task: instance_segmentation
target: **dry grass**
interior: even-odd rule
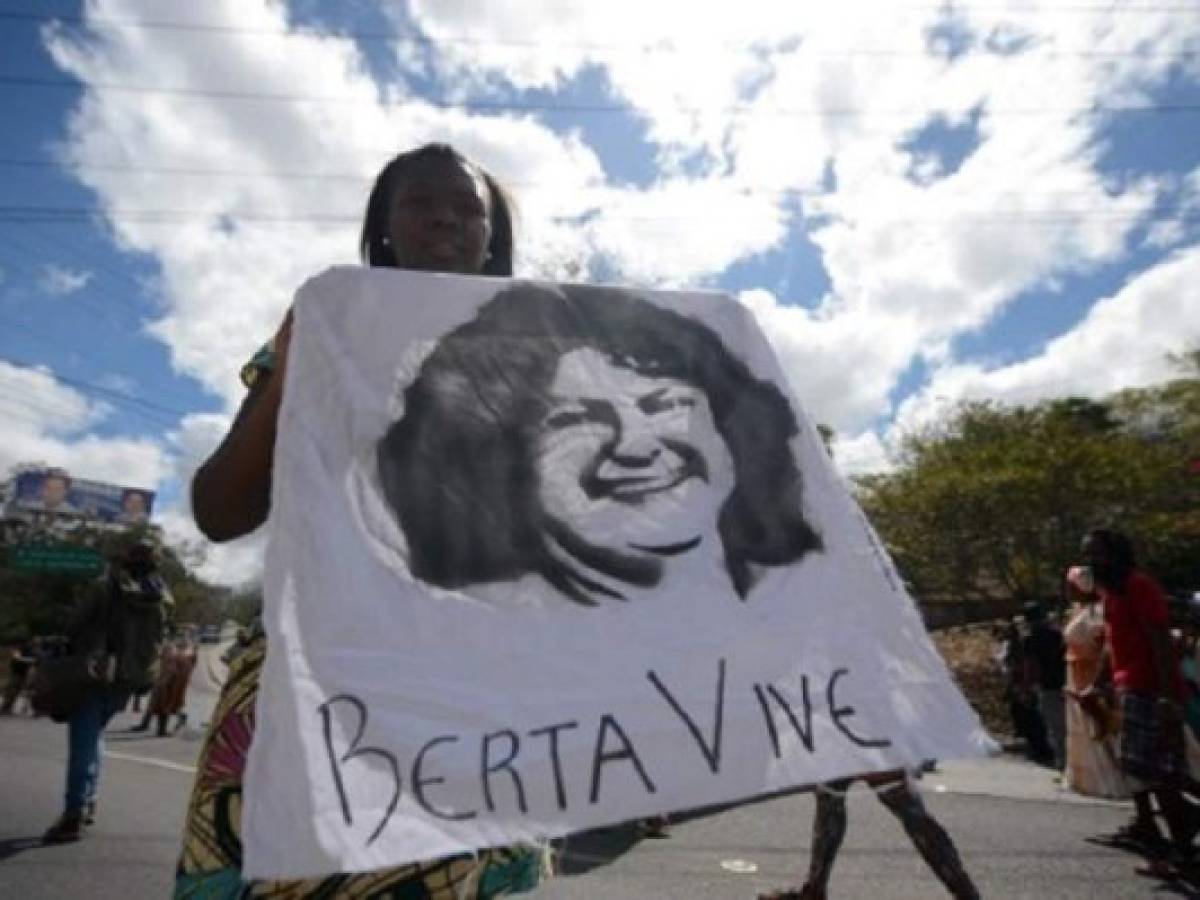
[[[932,633],[933,642],[943,657],[968,701],[980,716],[988,732],[998,737],[1011,735],[1011,722],[1003,695],[1003,678],[992,657],[994,646],[990,623],[977,625],[944,629]]]

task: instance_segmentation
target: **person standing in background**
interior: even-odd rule
[[[1022,676],[1026,693],[1035,695],[1055,769],[1061,771],[1065,763],[1065,729],[1063,689],[1065,682],[1065,650],[1062,633],[1057,627],[1047,621],[1045,611],[1040,603],[1032,602],[1024,604],[1024,613],[1029,626],[1029,633],[1024,637],[1022,650],[1023,666]]]
[[[1092,571],[1102,604],[1111,659],[1084,696],[1107,690],[1106,674],[1115,687],[1121,714],[1119,762],[1133,793],[1137,814],[1125,833],[1151,847],[1161,840],[1156,826],[1149,832],[1151,798],[1156,801],[1169,827],[1172,854],[1176,862],[1189,858],[1197,825],[1181,795],[1180,787],[1188,775],[1182,722],[1183,678],[1171,647],[1168,631],[1168,610],[1165,595],[1156,581],[1137,567],[1132,543],[1126,535],[1113,529],[1097,528],[1085,535],[1082,552]],[[1170,875],[1171,867],[1169,860],[1157,860],[1152,874]]]
[[[1052,756],[1041,717],[1036,705],[1036,697],[1026,686],[1023,644],[1024,640],[1019,623],[1019,617],[1013,617],[1006,625],[1000,653],[1002,673],[1004,677],[1004,696],[1007,703],[1015,737],[1024,741],[1026,758],[1045,765]]]
[[[1130,793],[1117,762],[1117,736],[1119,723],[1110,699],[1096,694],[1084,701],[1083,694],[1094,682],[1103,665],[1106,651],[1105,627],[1092,574],[1086,567],[1075,566],[1066,575],[1066,591],[1074,606],[1063,635],[1066,648],[1067,675],[1066,688],[1066,782],[1071,789],[1082,795],[1118,799],[1130,797]]]
[[[135,732],[148,731],[152,720],[157,720],[156,734],[160,737],[167,736],[169,720],[173,717],[177,718],[175,730],[181,729],[186,722],[187,717],[184,711],[187,689],[197,661],[197,647],[186,630],[171,628],[170,639],[164,644],[160,658],[159,675],[149,699],[146,711],[140,723],[129,730]]]
[[[125,706],[131,693],[145,690],[154,682],[164,629],[173,599],[158,572],[153,544],[140,540],[123,554],[83,600],[68,631],[72,654],[92,658],[96,670],[107,674],[102,683],[95,684],[68,721],[68,750],[64,812],[42,837],[47,844],[77,841],[83,836],[83,828],[95,821],[102,752],[102,733],[112,716]]]
[[[815,787],[816,804],[809,867],[806,880],[801,887],[770,891],[758,894],[757,900],[826,900],[832,869],[847,830],[846,795],[853,781],[860,779],[869,786],[879,800],[901,823],[916,850],[949,893],[957,900],[978,900],[979,893],[966,870],[952,839],[927,809],[912,775],[900,769],[835,780]]]

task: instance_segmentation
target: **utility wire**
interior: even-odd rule
[[[362,174],[285,170],[275,171],[225,168],[206,168],[162,166],[128,163],[93,163],[75,164],[41,160],[6,158],[0,157],[0,167],[52,170],[57,173],[104,172],[135,176],[192,177],[240,179],[343,181],[367,185],[377,177],[376,169]],[[738,196],[815,197],[828,197],[831,192],[823,188],[808,188],[788,187],[776,188],[745,186],[735,189]],[[1093,197],[1095,192],[1075,191],[1054,191],[1048,192],[1020,191],[1022,197],[1049,197],[1054,198]],[[546,186],[544,182],[505,180],[504,186],[515,190],[535,190]],[[611,189],[606,185],[585,185],[584,189]],[[393,152],[380,155],[390,157]]]
[[[99,367],[115,370],[136,380],[136,373],[126,367],[129,361],[125,359],[119,360],[108,354],[100,355],[94,352],[94,347],[65,342],[56,337],[34,328],[16,318],[0,312],[0,321],[7,326],[23,332],[34,339],[44,344],[88,360]],[[190,400],[176,394],[164,393],[160,389],[155,396],[157,400],[166,400],[172,403],[189,404]]]
[[[526,38],[477,37],[466,35],[404,35],[387,31],[351,29],[324,30],[317,27],[298,26],[288,29],[256,27],[218,23],[124,19],[64,13],[59,14],[0,12],[0,20],[27,21],[41,24],[58,23],[95,29],[130,29],[229,36],[236,35],[274,38],[319,37],[350,39],[357,41],[394,43],[433,49],[441,45],[463,45],[473,47],[505,47],[540,50],[548,46],[593,51],[679,52],[699,46],[717,46],[748,51],[771,50],[767,41],[737,41],[689,37],[684,45],[668,38],[621,42],[573,41],[543,41]],[[896,5],[891,9],[903,11],[949,13],[999,13],[1015,15],[1034,15],[1045,12],[1103,13],[1112,15],[1194,13],[1197,8],[1180,5],[1135,6],[1126,4],[1037,7],[966,5]],[[804,48],[799,52],[827,57],[872,56],[926,56],[910,51],[853,48],[832,50]],[[1157,54],[1135,51],[1051,50],[1049,55],[1091,57],[1153,57]]]
[[[43,255],[7,232],[0,239],[0,250],[9,251],[4,257],[6,265],[14,267],[25,272],[31,283],[37,285],[46,274],[38,269],[35,260]],[[128,324],[117,319],[112,309],[97,302],[85,292],[81,291],[71,298],[95,316],[97,320],[115,333],[124,334],[129,330]],[[34,224],[15,222],[0,215],[0,224]],[[25,256],[17,257],[11,255],[13,250],[22,250]]]
[[[57,382],[126,406],[133,411],[139,411],[144,415],[157,417],[156,424],[173,427],[178,424],[178,420],[189,414],[185,411],[162,405],[138,396],[119,391],[85,380],[72,378],[50,370],[48,376]],[[0,355],[0,361],[14,367],[27,370],[40,371],[44,368],[32,363],[12,356]]]
[[[113,332],[126,336],[131,330],[130,326],[116,317],[110,307],[99,301],[120,301],[140,319],[143,313],[118,294],[104,293],[90,286],[81,290],[67,302],[80,305],[99,318]],[[10,326],[22,331],[39,341],[91,360],[95,364],[133,376],[134,372],[127,368],[127,360],[116,360],[110,355],[99,356],[94,351],[94,347],[85,348],[66,344],[12,317],[0,314],[0,318],[6,321]],[[6,264],[24,271],[31,282],[36,284],[42,276],[31,259],[39,256],[44,260],[49,254],[37,252],[27,244],[21,244],[28,256],[19,260],[4,256]],[[0,239],[0,248],[17,243],[11,234],[5,234]],[[104,342],[97,342],[96,346],[103,346]]]
[[[86,246],[76,238],[55,238],[60,242],[67,241],[74,250],[69,260],[63,260],[65,265],[77,265],[82,262],[86,264],[90,271],[102,273],[115,280],[119,279],[128,283],[137,290],[139,294],[143,292],[144,286],[125,272],[108,264],[94,249]],[[62,256],[64,248],[42,235],[35,232],[26,232],[21,237],[32,240],[41,248],[37,251],[8,233],[7,240],[34,255],[49,256]],[[120,291],[105,295],[114,302],[123,306],[140,318],[145,312]]]
[[[344,173],[289,171],[263,171],[146,165],[142,164],[92,163],[76,165],[68,162],[62,163],[46,160],[0,158],[0,166],[14,168],[67,170],[73,172],[109,172],[129,174],[212,177],[265,178],[287,180],[330,180],[369,183],[377,176],[376,172],[364,172],[360,174]],[[534,185],[506,182],[507,186],[530,187]]]
[[[90,83],[52,77],[7,74],[0,76],[0,85],[120,93],[188,98],[270,102],[359,105],[378,106],[379,100],[361,97],[209,89],[96,82]],[[573,114],[628,114],[632,106],[619,104],[573,103],[545,103],[529,101],[450,100],[433,98],[417,98],[390,103],[389,106],[407,106],[478,112],[511,112]],[[928,112],[926,108],[873,109],[861,107],[801,108],[775,107],[757,107],[752,104],[735,104],[722,107],[674,106],[675,111],[691,114],[772,115],[784,117],[839,117],[908,116]],[[987,115],[1031,116],[1071,114],[1194,114],[1200,112],[1200,104],[1179,103],[1175,104],[1119,104],[1066,107],[988,108]]]
[[[267,211],[214,211],[179,209],[102,210],[90,207],[0,206],[0,223],[43,224],[73,223],[104,219],[121,220],[146,224],[172,224],[221,220],[270,224],[359,224],[362,212],[332,213],[278,213]],[[1124,211],[1098,207],[1046,210],[1006,209],[950,211],[947,215],[916,217],[940,221],[976,218],[1019,221],[1070,220],[1085,216],[1108,218],[1140,218],[1150,213],[1164,214],[1194,212],[1189,203],[1161,205],[1147,211]],[[595,207],[576,213],[551,215],[552,220],[569,221],[596,216],[607,221],[694,221],[704,217],[697,215],[665,215],[605,214]],[[816,219],[827,214],[817,209],[808,214]]]
[[[0,383],[0,397],[21,405],[43,418],[47,412],[65,418],[75,412],[64,407],[47,404],[45,397],[38,397],[7,390]],[[178,426],[178,420],[154,413],[136,406],[129,406],[108,397],[104,402],[114,402],[120,404],[130,412],[159,429],[172,429]],[[61,376],[53,375],[51,377],[61,380]]]

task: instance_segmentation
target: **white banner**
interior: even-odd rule
[[[340,267],[317,277],[300,290],[276,452],[265,591],[269,646],[244,797],[245,870],[250,877],[293,877],[366,870],[741,798],[854,773],[984,753],[990,743],[932,646],[890,562],[828,459],[818,434],[792,400],[777,362],[748,311],[723,294],[642,291]]]

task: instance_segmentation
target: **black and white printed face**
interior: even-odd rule
[[[719,509],[734,488],[734,468],[730,453],[716,427],[708,400],[702,389],[675,378],[644,375],[614,363],[594,349],[581,347],[562,356],[550,387],[550,409],[541,423],[536,459],[541,507],[546,514],[591,546],[619,551],[671,556],[694,548],[700,540],[715,535]]]

